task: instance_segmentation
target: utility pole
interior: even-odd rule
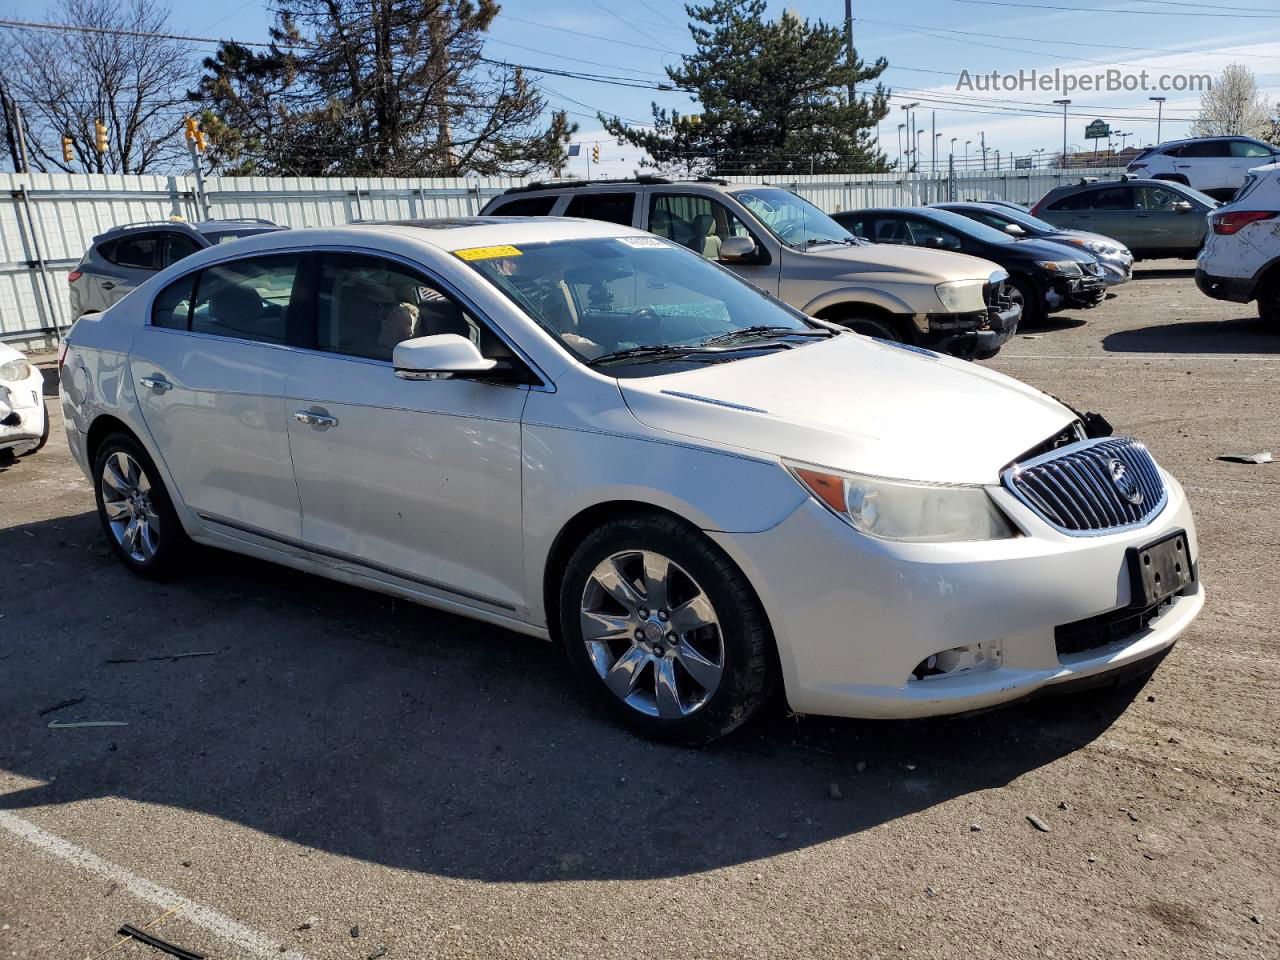
[[[26,131],[24,117],[20,106],[15,103],[14,106],[15,123],[20,157],[22,165],[22,172],[29,174],[30,170]]]
[[[937,141],[938,135],[936,129],[936,110],[931,113],[931,124],[933,136],[933,144],[931,166],[931,174],[936,176],[938,171],[937,164]]]
[[[15,173],[20,167],[20,157],[15,126],[16,119],[13,115],[13,111],[16,107],[11,101],[0,78],[0,116],[3,120],[5,142]]]
[[[1154,96],[1149,98],[1149,100],[1157,103],[1158,109],[1157,132],[1156,145],[1162,144],[1162,119],[1163,105],[1167,98],[1162,96]]]
[[[985,142],[985,131],[980,131],[980,142],[982,157],[983,170],[987,171],[987,148]]]
[[[970,140],[965,140],[965,149],[964,156],[966,172],[968,168],[970,147],[973,141]]]
[[[852,0],[845,0],[845,35],[848,65],[852,71],[856,64],[853,34]],[[848,87],[848,96],[849,104],[852,105],[856,96],[856,80],[851,76]]]
[[[1068,145],[1067,139],[1068,135],[1067,131],[1068,123],[1068,107],[1073,102],[1069,99],[1054,100],[1054,104],[1063,106],[1063,141],[1062,162],[1061,166],[1065,168],[1066,164]]]
[[[912,120],[912,109],[920,105],[917,101],[900,107],[906,112],[906,120],[908,156],[908,172],[912,172],[918,159],[917,153],[914,160],[911,148],[914,135],[914,126]]]

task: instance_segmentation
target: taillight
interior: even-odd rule
[[[82,272],[77,270],[73,270],[68,274],[67,279],[69,283],[73,283],[77,280],[82,276]]]
[[[1214,233],[1220,235],[1233,235],[1249,224],[1275,218],[1280,216],[1280,211],[1235,211],[1237,212],[1215,213],[1210,218]]]
[[[65,339],[59,342],[58,351],[58,369],[61,370],[65,362],[67,356],[69,345]]]
[[[1031,216],[1039,217],[1040,211],[1044,201],[1042,201],[1035,204],[1032,208],[1030,212]]]

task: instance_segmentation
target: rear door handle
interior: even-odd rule
[[[172,389],[173,385],[162,377],[152,376],[150,377],[142,377],[139,381],[142,386],[161,392],[164,392]]]
[[[338,425],[338,419],[322,411],[306,410],[295,411],[293,416],[296,421],[322,429]]]
[[[100,285],[103,289],[108,290],[113,289],[116,284],[112,281],[102,281]]]

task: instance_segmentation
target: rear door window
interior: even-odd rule
[[[1272,150],[1263,144],[1246,141],[1232,141],[1231,147],[1232,156],[1238,158],[1268,158],[1273,155]]]
[[[167,244],[164,261],[165,267],[195,253],[201,248],[190,238],[182,234],[170,233],[167,237]]]
[[[565,211],[564,216],[582,218],[607,222],[625,226],[633,225],[636,193],[632,192],[620,193],[588,193],[575,194]]]
[[[1126,187],[1110,187],[1073,194],[1053,204],[1049,209],[1054,210],[1128,210],[1133,208],[1132,188]]]
[[[155,270],[160,268],[159,255],[162,235],[153,233],[140,233],[120,238],[112,248],[112,255],[107,258],[119,266],[141,269]]]
[[[550,214],[558,198],[553,195],[549,196],[525,197],[507,201],[495,207],[488,215],[493,216],[546,216]],[[629,219],[626,225],[630,225]]]
[[[280,344],[287,342],[289,312],[302,259],[298,253],[248,258],[217,265],[200,272],[191,317],[191,332]]]
[[[1231,156],[1231,146],[1229,141],[1213,140],[1188,143],[1183,145],[1180,156],[1184,158],[1221,158]]]

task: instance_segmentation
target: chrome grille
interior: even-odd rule
[[[1085,273],[1092,276],[1101,276],[1103,272],[1101,265],[1095,261],[1082,264]]]
[[[1009,468],[1003,475],[1004,486],[1019,499],[1060,531],[1074,535],[1101,534],[1143,524],[1160,511],[1167,499],[1167,491],[1155,462],[1143,444],[1133,438],[1115,437],[1085,441],[1060,448]]]

